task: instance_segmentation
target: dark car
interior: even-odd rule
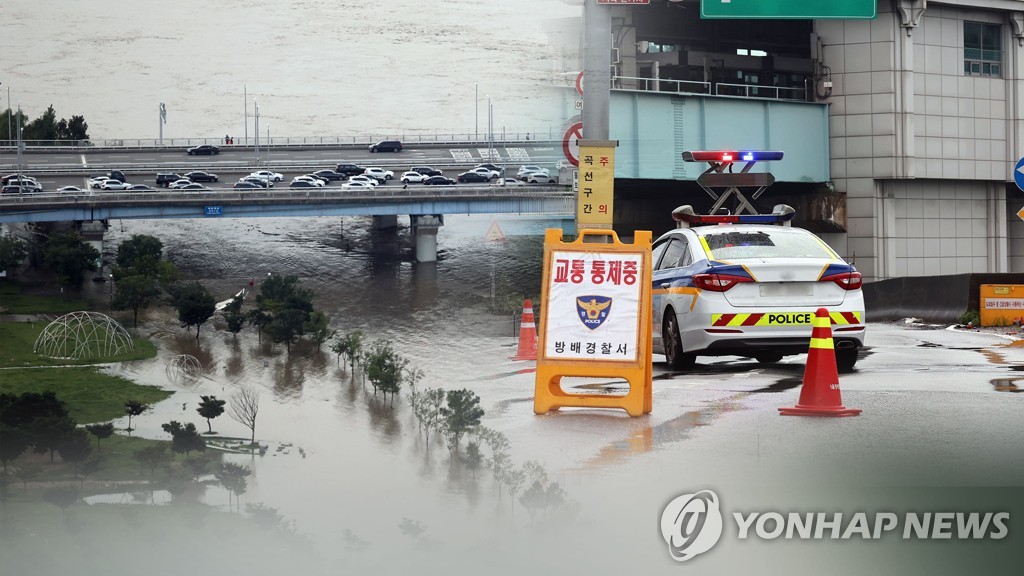
[[[491,179],[482,174],[474,172],[465,172],[457,175],[457,181],[460,183],[489,183]]]
[[[365,169],[364,167],[349,163],[338,163],[334,171],[347,177],[362,174],[364,173]]]
[[[11,173],[13,174],[8,174],[0,177],[0,185],[7,185],[11,179],[19,179],[19,174],[15,173]]]
[[[218,182],[219,178],[216,174],[209,173],[201,171],[193,171],[184,175],[184,178],[191,180],[193,182]]]
[[[368,150],[372,153],[379,152],[401,152],[403,148],[401,141],[395,140],[384,140],[370,146]]]
[[[200,145],[187,149],[188,155],[219,155],[219,148],[213,145],[203,144],[205,145]]]
[[[453,179],[439,175],[434,175],[436,176],[431,176],[423,180],[422,184],[429,185],[453,185],[457,182]]]
[[[156,178],[156,184],[165,188],[175,181],[183,178],[182,176],[176,173],[157,173]]]
[[[117,180],[121,182],[125,182],[126,178],[122,170],[111,170],[106,174],[109,179]]]
[[[326,181],[327,183],[339,180],[344,180],[348,177],[346,175],[332,170],[324,169],[311,173],[311,175]]]
[[[128,190],[135,191],[153,191],[154,189],[150,186],[139,184],[134,184],[129,186]]]
[[[16,184],[3,185],[0,189],[0,193],[5,194],[12,194],[29,193],[34,191]]]
[[[317,188],[320,187],[310,181],[304,180],[294,180],[290,183],[290,187],[295,188]]]
[[[262,189],[265,187],[250,181],[242,181],[236,182],[233,186],[233,188],[238,189]]]
[[[245,182],[253,184],[257,187],[262,188],[269,188],[274,185],[270,182],[257,176],[247,176],[240,179],[239,182]]]
[[[414,166],[409,169],[409,171],[416,172],[425,176],[438,176],[442,175],[442,171],[433,168],[428,166]]]

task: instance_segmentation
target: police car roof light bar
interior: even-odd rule
[[[672,212],[673,219],[677,222],[677,227],[689,227],[702,225],[723,224],[771,224],[788,226],[795,215],[795,210],[790,206],[783,204],[777,204],[771,214],[719,215],[698,215],[691,205],[680,206]]]
[[[728,150],[720,150],[718,151],[686,151],[682,153],[683,160],[687,162],[704,162],[723,163],[742,162],[773,161],[782,160],[784,153],[780,151]]]

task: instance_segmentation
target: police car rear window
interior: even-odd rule
[[[732,260],[748,258],[826,258],[830,259],[836,257],[825,244],[812,235],[791,230],[774,232],[760,231],[733,231],[705,232],[703,236],[711,253],[712,258],[718,260]]]

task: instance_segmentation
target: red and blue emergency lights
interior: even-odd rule
[[[712,215],[698,215],[691,205],[680,206],[672,212],[673,219],[678,223],[692,226],[718,224],[768,224],[783,225],[795,217],[795,210],[790,206],[783,204],[779,204],[774,207],[772,214]]]
[[[703,162],[722,163],[768,161],[773,161],[782,160],[784,153],[781,151],[750,151],[722,150],[720,151],[687,151],[682,153],[683,160],[689,162]]]

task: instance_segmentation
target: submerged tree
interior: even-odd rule
[[[251,430],[251,443],[255,445],[255,430],[257,417],[259,409],[259,394],[257,390],[250,386],[243,386],[235,393],[230,398],[231,417]]]
[[[139,310],[147,308],[160,297],[161,293],[155,278],[141,275],[133,275],[122,278],[115,284],[116,290],[112,300],[112,307],[117,310],[133,310],[133,325],[137,327]]]
[[[200,416],[206,419],[208,423],[208,433],[212,434],[212,425],[210,421],[224,413],[226,401],[218,399],[212,396],[201,396],[201,401],[197,410]]]
[[[140,415],[149,409],[149,405],[143,403],[137,400],[129,399],[124,404],[126,414],[128,415],[129,420],[127,430],[130,434],[132,430],[131,424],[133,416],[138,416]]]
[[[162,425],[162,429],[172,435],[172,451],[180,453],[184,453],[187,457],[191,451],[204,451],[206,448],[206,443],[199,433],[193,423],[188,423],[184,425],[176,421],[172,421]]]
[[[207,289],[198,282],[193,282],[177,286],[173,292],[173,304],[178,313],[179,320],[187,327],[196,326],[197,330],[196,339],[199,340],[201,326],[216,312],[216,304],[214,298]]]
[[[445,431],[449,441],[449,449],[454,453],[458,454],[461,437],[472,428],[478,425],[485,411],[479,406],[480,400],[479,396],[470,389],[450,390],[446,395],[447,405],[440,410],[445,422]]]
[[[109,437],[114,433],[114,423],[109,423],[89,424],[85,426],[86,430],[97,438],[97,452],[100,452],[100,441]]]
[[[375,396],[378,389],[382,390],[385,401],[389,392],[392,396],[392,406],[394,397],[399,390],[407,361],[401,358],[394,350],[391,343],[385,340],[376,340],[366,355],[366,374],[374,389]]]
[[[312,311],[303,326],[303,330],[317,345],[317,351],[319,352],[323,343],[336,335],[336,331],[329,329],[329,317],[324,313],[320,311]]]

